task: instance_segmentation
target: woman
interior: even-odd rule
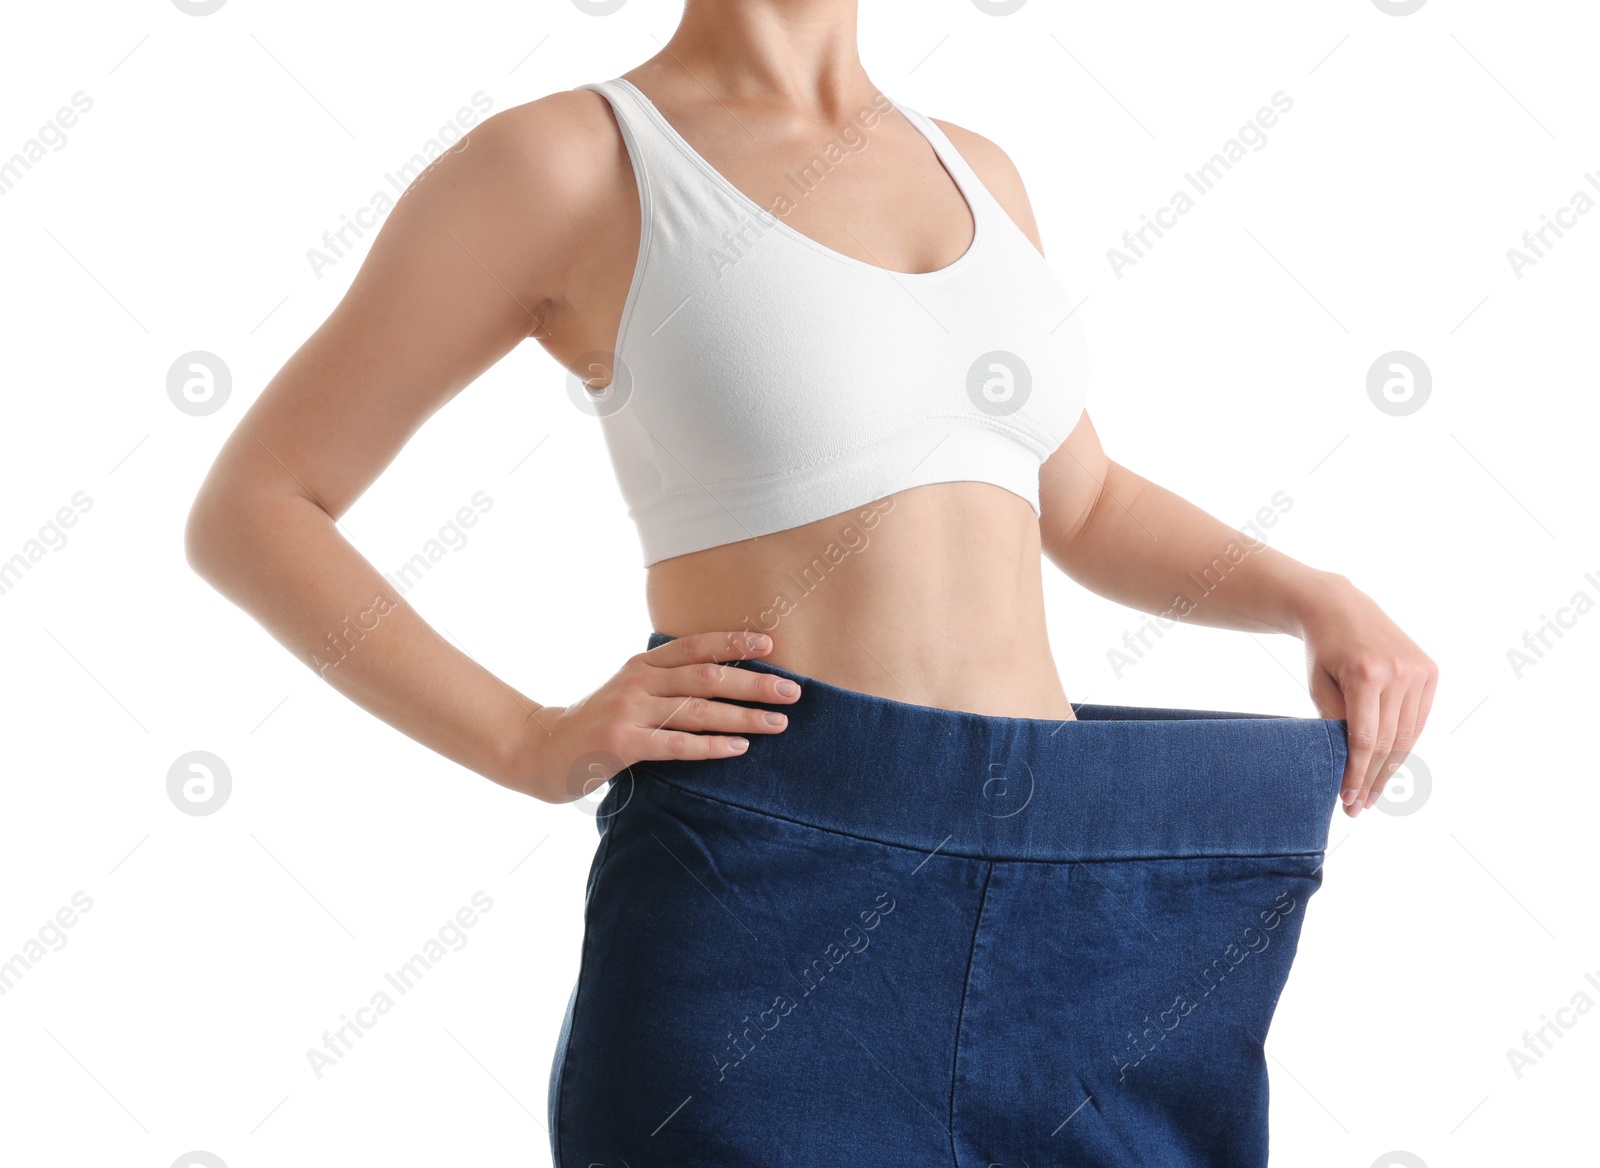
[[[1107,458],[1084,409],[1084,362],[1074,307],[1046,264],[1020,177],[993,142],[885,99],[858,61],[855,0],[687,0],[682,25],[660,54],[617,79],[555,94],[492,117],[423,174],[390,215],[346,297],[272,381],[220,453],[189,518],[189,562],[311,664],[353,611],[368,631],[326,680],[416,740],[506,786],[558,803],[610,783],[590,883],[582,966],[550,1080],[551,1133],[557,1164],[664,1163],[1265,1163],[1266,1080],[1260,1047],[1319,868],[1335,791],[1351,817],[1373,804],[1426,722],[1437,674],[1433,663],[1351,582],[1260,546],[1239,557],[1240,534]],[[545,706],[491,675],[434,633],[334,526],[429,414],[529,335],[576,374],[574,402],[599,417],[645,553],[653,636],[594,694]],[[1320,719],[1070,706],[1046,643],[1042,557],[1084,585],[1126,605],[1215,626],[1300,635]],[[1226,585],[1173,606],[1213,571]]]

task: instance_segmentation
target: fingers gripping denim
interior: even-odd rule
[[[638,764],[614,779],[600,807],[601,841],[591,867],[581,965],[552,1069],[548,1112],[556,1165],[916,1166],[1253,1166],[1267,1161],[1267,1078],[1262,1048],[1319,874],[1346,752],[1343,721],[1085,704],[1074,722],[992,717],[867,696],[753,660],[736,666],[795,678],[804,688],[781,735],[756,736],[740,758]]]

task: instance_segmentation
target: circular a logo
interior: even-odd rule
[[[1430,797],[1432,788],[1431,772],[1418,756],[1412,753],[1390,777],[1374,807],[1388,815],[1401,817],[1413,814],[1422,808]]]
[[[1004,416],[1015,412],[1024,406],[1031,392],[1031,371],[1021,357],[1008,351],[991,351],[980,356],[970,366],[967,377],[968,396],[980,411],[995,416]]]
[[[231,792],[231,773],[225,763],[215,754],[205,751],[192,751],[181,756],[171,764],[167,777],[167,793],[174,806],[186,814],[193,816],[206,816],[219,810],[227,801]]]
[[[568,770],[565,789],[569,797],[569,805],[584,815],[603,821],[613,817],[627,805],[633,795],[634,783],[632,772],[620,757],[605,751],[593,751],[580,756]]]
[[[177,1158],[170,1168],[227,1168],[225,1162],[218,1156],[212,1153],[203,1151],[191,1151]]]
[[[1422,1158],[1413,1153],[1405,1151],[1391,1151],[1381,1156],[1373,1162],[1371,1168],[1429,1168]]]
[[[1035,788],[1035,781],[1031,769],[1024,760],[1018,760],[1027,773],[1025,781],[1001,773],[1004,764],[996,762],[989,765],[989,776],[982,788],[982,808],[985,814],[997,818],[1008,818],[1024,810],[1030,804]]]
[[[227,0],[172,0],[173,5],[182,13],[193,16],[206,16],[215,13],[224,6]],[[205,1153],[197,1153],[201,1155],[209,1155]]]
[[[1384,354],[1375,360],[1367,373],[1367,392],[1374,405],[1383,412],[1395,416],[1405,416],[1420,410],[1430,396],[1432,385],[1431,373],[1425,362],[1418,356],[1407,351],[1398,350]]]
[[[231,373],[224,361],[213,353],[202,351],[191,351],[177,358],[169,368],[166,381],[168,396],[176,407],[185,413],[194,416],[204,416],[216,412],[226,403],[231,389]]]
[[[603,417],[620,411],[626,404],[632,390],[632,375],[625,361],[611,352],[596,350],[582,355],[576,363],[577,372],[569,372],[567,380],[568,397],[576,407],[590,416]]]
[[[1405,16],[1413,14],[1423,7],[1427,0],[1373,0],[1373,4],[1379,11],[1392,16]]]
[[[1021,9],[1027,0],[972,0],[975,8],[983,14],[995,16],[1005,16],[1013,14]]]
[[[573,6],[586,15],[599,16],[607,16],[619,11],[625,4],[627,0],[572,0]]]

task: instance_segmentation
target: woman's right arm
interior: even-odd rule
[[[564,306],[568,276],[581,261],[582,223],[618,176],[611,142],[594,128],[598,95],[567,91],[491,117],[421,174],[391,210],[350,288],[333,312],[277,373],[224,444],[194,501],[185,534],[189,565],[337,690],[420,743],[505,786],[557,803],[583,795],[568,775],[583,755],[603,751],[623,766],[647,758],[714,757],[738,753],[729,734],[776,731],[757,711],[716,701],[718,697],[784,702],[767,675],[709,664],[764,653],[727,633],[684,637],[632,658],[605,686],[570,707],[542,706],[481,667],[432,629],[341,534],[335,524],[429,416],[527,336],[541,335],[554,306]]]

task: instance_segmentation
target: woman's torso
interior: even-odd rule
[[[1043,599],[1040,522],[1028,500],[992,481],[935,481],[909,486],[794,526],[658,559],[647,568],[647,599],[653,628],[674,636],[705,630],[754,629],[773,635],[772,663],[840,686],[915,704],[1010,716],[1069,719],[1072,715],[1048,646]],[[1017,241],[974,238],[980,225],[994,235],[996,204],[970,208],[961,188],[985,177],[969,167],[961,186],[941,163],[933,142],[892,110],[870,131],[870,149],[854,150],[782,214],[782,224],[843,259],[840,273],[869,264],[887,296],[903,295],[910,307],[951,317],[942,334],[958,328],[959,272],[930,284],[920,277],[966,261],[974,244],[1017,246]],[[617,146],[614,180],[581,225],[583,259],[569,275],[565,299],[546,321],[545,348],[573,370],[617,344],[640,247],[641,204],[635,174],[611,113],[597,96],[596,111]],[[657,111],[634,129],[675,137],[757,205],[773,205],[761,192],[796,189],[790,178],[838,127],[793,127],[753,109],[726,110],[644,67],[624,75]],[[759,242],[773,255],[805,242],[768,231]],[[781,428],[763,435],[764,450],[783,440]],[[805,345],[828,346],[829,336],[803,336]],[[644,125],[662,115],[671,128]],[[649,334],[633,322],[628,336]],[[654,201],[674,192],[655,189]]]

